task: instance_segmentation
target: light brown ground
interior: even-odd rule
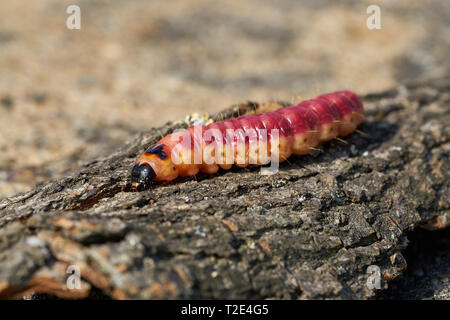
[[[133,134],[170,120],[179,120],[193,112],[216,112],[234,103],[250,99],[259,101],[276,100],[296,101],[336,89],[351,89],[360,94],[384,89],[405,81],[448,74],[450,41],[450,3],[446,1],[378,1],[382,11],[382,30],[366,29],[366,8],[372,1],[297,1],[241,0],[213,1],[191,0],[161,1],[63,1],[59,0],[33,1],[1,1],[0,13],[0,198],[30,189],[36,182],[71,173],[80,161],[111,152]],[[79,4],[82,14],[82,30],[68,30],[65,25],[66,9],[69,4]]]

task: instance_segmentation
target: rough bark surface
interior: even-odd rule
[[[444,228],[449,225],[450,77],[402,86],[392,90],[362,97],[368,116],[360,131],[346,138],[348,145],[336,140],[323,146],[323,151],[300,157],[293,157],[281,165],[279,173],[271,176],[260,176],[259,168],[235,169],[213,176],[181,181],[137,193],[129,190],[130,170],[137,156],[151,143],[184,124],[169,124],[134,137],[116,153],[83,166],[71,176],[40,185],[31,191],[0,201],[0,298],[12,298],[35,293],[48,293],[61,297],[84,298],[95,290],[113,298],[153,299],[158,298],[371,298],[377,293],[366,285],[369,275],[367,267],[374,264],[382,270],[381,290],[406,270],[407,264],[401,252],[409,244],[405,233],[420,225],[430,228]],[[245,103],[231,108],[217,117],[229,117],[261,107],[256,103]],[[68,289],[68,265],[81,270],[81,288]]]

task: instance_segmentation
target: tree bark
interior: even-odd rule
[[[306,156],[292,157],[282,164],[278,173],[271,176],[259,175],[259,168],[234,169],[220,172],[213,177],[203,176],[158,186],[142,192],[130,192],[130,171],[138,155],[149,145],[185,123],[171,124],[137,135],[115,153],[84,165],[73,175],[37,186],[34,190],[0,201],[0,298],[15,298],[34,293],[46,293],[65,298],[85,298],[94,291],[116,299],[215,298],[261,299],[370,298],[403,273],[408,265],[401,252],[409,244],[405,233],[419,226],[440,229],[449,226],[450,77],[403,85],[391,90],[362,97],[368,118],[359,128],[362,132],[346,137],[346,144],[337,140],[323,145],[323,152],[315,151]],[[216,120],[264,108],[259,103],[243,103],[215,116]],[[377,270],[381,271],[380,286],[377,288]],[[80,282],[75,278],[78,270],[82,273]]]

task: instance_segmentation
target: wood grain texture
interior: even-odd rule
[[[377,294],[366,286],[368,265],[380,266],[383,276],[382,288],[403,273],[408,263],[400,252],[408,245],[407,232],[428,221],[444,229],[449,222],[450,78],[440,78],[363,96],[367,119],[360,128],[365,134],[353,134],[347,137],[348,145],[335,141],[327,143],[327,153],[316,152],[284,162],[276,176],[260,176],[258,170],[236,168],[210,178],[206,176],[161,186],[139,193],[130,192],[129,170],[140,152],[183,124],[169,124],[136,136],[114,154],[86,164],[71,176],[40,185],[31,191],[0,201],[0,298],[18,297],[33,292],[49,293],[61,297],[86,298],[93,290],[113,298],[286,298],[369,298]],[[74,264],[81,267],[82,289],[74,291],[66,288],[66,266]],[[260,104],[243,103],[215,116],[228,118],[251,111]]]

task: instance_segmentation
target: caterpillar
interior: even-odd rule
[[[351,134],[364,119],[363,105],[357,95],[349,91],[338,91],[333,93],[321,95],[313,99],[304,101],[294,106],[282,108],[272,112],[252,115],[247,115],[206,125],[197,125],[181,131],[170,134],[148,148],[138,159],[131,172],[131,189],[139,191],[145,189],[155,182],[168,182],[180,177],[194,176],[199,172],[214,174],[221,168],[227,170],[234,165],[245,167],[251,164],[262,165],[272,162],[281,163],[293,155],[303,155],[308,153],[318,145],[326,141]]]

